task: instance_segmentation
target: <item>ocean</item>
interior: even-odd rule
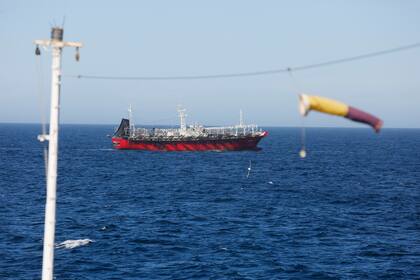
[[[420,279],[420,129],[385,129],[378,135],[367,128],[307,128],[307,158],[299,159],[300,133],[299,128],[267,128],[269,135],[260,142],[261,151],[225,152],[158,152],[113,150],[109,136],[115,127],[108,125],[62,125],[60,142],[55,261],[55,279],[416,279]],[[40,125],[0,124],[0,279],[40,279],[45,199],[45,173],[42,153],[43,145],[35,139],[40,132]]]

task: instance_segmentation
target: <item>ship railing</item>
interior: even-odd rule
[[[174,137],[210,137],[215,138],[225,136],[246,136],[253,135],[258,132],[263,131],[256,125],[237,125],[239,126],[219,127],[189,127],[185,130],[169,128],[169,129],[154,128],[150,129],[144,128],[137,128],[132,131],[127,130],[126,135],[135,138],[146,138],[155,137],[159,138]]]
[[[179,129],[166,129],[154,128],[150,129],[144,128],[137,128],[132,132],[132,137],[140,138],[147,137],[166,137],[179,136],[181,135]]]
[[[222,127],[211,127],[205,128],[206,132],[210,135],[226,135],[245,136],[252,135],[256,133],[256,132],[260,132],[262,130],[256,125],[236,125],[238,126]]]

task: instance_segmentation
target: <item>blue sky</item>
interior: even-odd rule
[[[81,62],[74,62],[74,49],[65,49],[63,56],[63,75],[158,76],[212,74],[266,70],[321,62],[420,42],[420,1],[414,1],[41,1],[14,1],[0,0],[0,53],[2,57],[0,67],[0,122],[40,122],[40,96],[37,85],[40,75],[44,84],[44,95],[49,97],[50,53],[43,51],[41,75],[37,68],[33,40],[49,37],[51,24],[60,23],[65,15],[65,40],[82,42],[86,45],[81,51]],[[240,108],[244,111],[246,122],[267,126],[299,126],[301,121],[297,109],[296,87],[305,92],[337,99],[375,114],[385,120],[385,127],[420,127],[420,48],[355,62],[294,73],[296,85],[287,74],[214,80],[174,81],[122,81],[80,80],[63,77],[61,122],[69,123],[117,124],[130,103],[134,109],[134,117],[137,123],[156,124],[177,124],[176,105],[181,104],[188,109],[188,121],[206,124],[232,124],[238,122]],[[306,120],[307,126],[363,126],[338,118],[311,113]]]

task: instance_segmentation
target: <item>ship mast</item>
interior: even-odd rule
[[[132,116],[132,107],[130,103],[128,110],[129,116],[129,131],[130,135],[134,135],[135,125],[134,127],[134,122]]]
[[[241,108],[240,111],[240,121],[239,126],[242,127],[244,126],[243,113]]]
[[[181,109],[183,108],[179,107],[178,110],[180,121],[180,130],[182,133],[186,132],[186,118],[187,114],[186,113],[186,109]]]
[[[45,213],[44,236],[43,254],[42,277],[43,280],[53,280],[54,250],[55,229],[56,217],[56,199],[57,177],[58,144],[59,124],[60,102],[61,76],[61,56],[63,47],[76,47],[76,61],[80,60],[78,51],[82,44],[78,42],[67,42],[63,41],[63,28],[57,27],[53,27],[51,31],[51,40],[35,40],[34,43],[36,46],[36,55],[40,55],[40,51],[39,46],[50,47],[52,51],[52,73],[51,92],[50,115],[49,135],[42,134],[38,136],[39,141],[49,141],[48,156],[47,179],[47,192]]]

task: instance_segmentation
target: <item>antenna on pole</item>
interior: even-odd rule
[[[65,29],[64,28],[65,22],[66,21],[66,17],[64,14],[61,28]]]
[[[38,136],[39,141],[49,141],[48,156],[47,179],[47,194],[45,212],[44,235],[43,255],[42,276],[42,280],[52,280],[53,278],[55,235],[56,213],[56,199],[57,177],[58,146],[60,102],[61,78],[61,61],[62,49],[65,47],[72,47],[79,48],[83,45],[78,42],[67,42],[63,41],[64,29],[56,26],[51,28],[51,38],[48,40],[35,40],[34,43],[36,46],[36,55],[40,54],[39,46],[50,47],[52,51],[52,68],[51,93],[50,116],[50,120],[49,135],[43,134]]]

